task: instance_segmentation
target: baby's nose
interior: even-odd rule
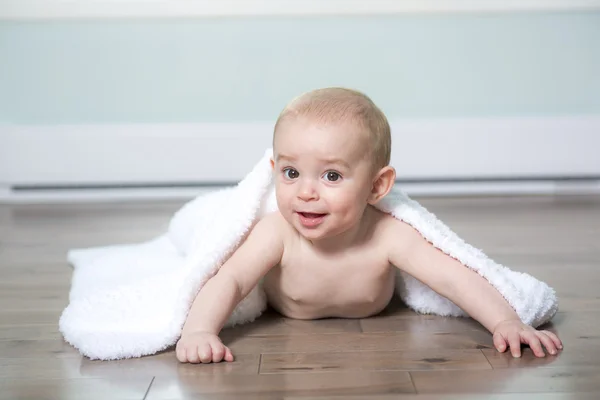
[[[318,193],[313,182],[309,180],[304,180],[306,181],[301,182],[301,184],[298,191],[298,198],[305,201],[313,200],[318,198]]]

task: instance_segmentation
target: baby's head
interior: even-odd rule
[[[389,166],[391,145],[390,128],[385,115],[367,96],[357,91],[340,88],[324,88],[305,93],[291,101],[281,113],[275,126],[273,141],[273,164],[275,175],[277,200],[280,211],[286,219],[308,238],[315,239],[336,236],[353,227],[359,222],[367,205],[374,204],[389,192],[395,178],[395,170]]]
[[[391,145],[391,137],[389,124],[386,117],[370,98],[364,94],[354,90],[342,88],[325,88],[315,90],[302,94],[291,101],[280,114],[275,126],[273,140],[275,146],[278,133],[291,123],[309,123],[324,129],[335,126],[353,130],[354,135],[349,133],[343,138],[353,142],[362,148],[362,154],[371,164],[375,171],[388,165],[390,161]]]

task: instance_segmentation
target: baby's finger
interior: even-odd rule
[[[188,362],[193,363],[199,363],[200,361],[198,353],[198,348],[195,346],[189,346],[186,351],[186,355]]]
[[[544,346],[548,352],[552,355],[556,355],[557,353],[556,345],[555,344],[552,340],[546,333],[542,332],[538,332],[537,335]]]
[[[499,352],[503,353],[506,349],[506,341],[505,339],[500,333],[496,332],[493,336],[493,342],[495,347]]]
[[[219,342],[220,343],[213,343],[212,346],[212,361],[216,363],[221,362],[224,356],[225,350],[223,345]]]
[[[176,356],[178,360],[179,361],[183,363],[188,361],[187,360],[186,349],[181,345],[178,342],[178,345],[176,347]]]
[[[550,331],[544,330],[545,331],[540,331],[542,332],[550,338],[558,349],[562,349],[563,347],[562,341],[560,340],[556,334]]]
[[[512,356],[516,358],[520,357],[521,355],[521,339],[519,334],[515,332],[512,332],[507,335],[508,342],[510,347]]]
[[[225,347],[225,353],[224,360],[228,362],[233,362],[234,360],[233,354],[232,354],[231,350],[227,347]]]
[[[211,347],[209,343],[206,343],[201,346],[198,349],[199,356],[200,362],[204,363],[208,363],[212,362],[212,351]]]
[[[537,332],[528,331],[521,334],[521,335],[524,340],[529,346],[533,352],[536,357],[545,357],[545,353],[540,342],[540,340],[536,334]]]

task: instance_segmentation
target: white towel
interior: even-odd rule
[[[175,344],[179,337],[189,309],[197,293],[236,248],[261,215],[277,209],[275,198],[270,160],[273,151],[269,149],[253,169],[237,186],[201,195],[184,205],[173,217],[165,234],[151,241],[139,244],[70,250],[68,260],[74,267],[69,303],[61,315],[59,326],[65,340],[91,359],[107,360],[136,357],[153,354]],[[527,274],[516,272],[496,263],[479,250],[466,243],[425,208],[395,187],[376,207],[413,226],[437,248],[455,258],[487,279],[504,297],[515,310],[523,322],[536,327],[550,320],[559,308],[554,289]],[[466,316],[460,308],[408,274],[397,272],[396,291],[407,306],[418,312],[446,316]],[[266,309],[266,295],[258,285],[235,309],[225,326],[253,321]]]

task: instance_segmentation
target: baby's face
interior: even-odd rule
[[[349,124],[337,126],[320,126],[305,119],[298,119],[283,124],[278,131],[274,143],[274,161],[275,187],[278,206],[284,218],[298,230],[307,239],[316,240],[335,236],[353,227],[360,219],[365,209],[373,183],[373,173],[367,152],[369,144],[367,134]]]

